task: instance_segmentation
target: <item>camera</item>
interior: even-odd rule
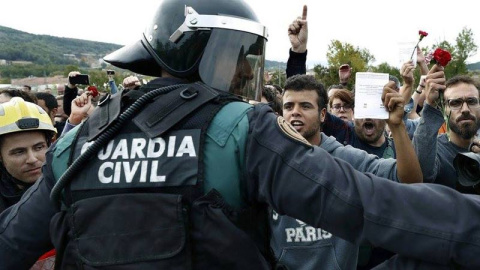
[[[115,75],[115,71],[113,70],[107,70],[107,75]]]
[[[462,186],[467,187],[474,187],[480,183],[480,155],[476,153],[472,152],[465,153],[458,153],[454,159],[453,164],[457,173],[458,177],[458,181]]]
[[[78,74],[72,77],[69,77],[69,83],[73,85],[81,84],[82,85],[89,85],[89,76],[86,74]]]

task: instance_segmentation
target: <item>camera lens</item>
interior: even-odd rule
[[[466,163],[462,166],[464,167],[463,169],[465,176],[471,179],[478,179],[480,175],[478,162],[477,164],[475,161],[471,161],[467,162],[464,162]]]
[[[455,157],[454,162],[454,166],[457,172],[458,176],[458,181],[461,185],[466,186],[473,186],[477,185],[480,181],[480,155],[472,152],[467,153],[460,153]]]

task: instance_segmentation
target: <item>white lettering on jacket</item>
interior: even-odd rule
[[[170,136],[168,142],[161,138],[148,139],[144,138],[123,139],[110,141],[107,146],[98,152],[97,156],[99,160],[104,161],[99,167],[98,174],[99,181],[104,184],[119,183],[123,174],[126,183],[131,183],[135,180],[141,183],[152,182],[150,183],[166,182],[166,176],[158,174],[159,165],[159,161],[151,159],[162,157],[172,158],[191,157],[197,157],[196,152],[192,136],[186,136],[178,138],[181,142],[176,150],[175,143],[177,140],[177,136]],[[81,153],[83,154],[94,142],[89,142],[82,145]],[[137,176],[139,171],[140,177]],[[148,159],[146,160],[138,160],[140,159]]]
[[[303,221],[297,219],[296,221],[299,223],[299,227],[289,228],[285,228],[286,242],[290,243],[294,242],[296,243],[303,242],[311,242],[320,240],[329,239],[332,237],[332,234],[320,228],[315,228],[311,226],[306,225]]]

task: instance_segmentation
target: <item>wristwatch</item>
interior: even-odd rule
[[[423,85],[419,85],[415,91],[416,93],[420,94],[423,92],[419,90],[419,88],[422,89],[426,87]]]

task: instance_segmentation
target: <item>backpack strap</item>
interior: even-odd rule
[[[158,97],[135,117],[133,118],[133,122],[144,132],[151,138],[160,136],[180,122],[187,116],[208,102],[219,96],[218,92],[200,83],[194,83],[167,93]]]
[[[88,141],[94,140],[109,127],[120,114],[121,110],[122,92],[112,95],[108,95],[97,107],[89,118],[88,124],[89,124],[90,135]]]

